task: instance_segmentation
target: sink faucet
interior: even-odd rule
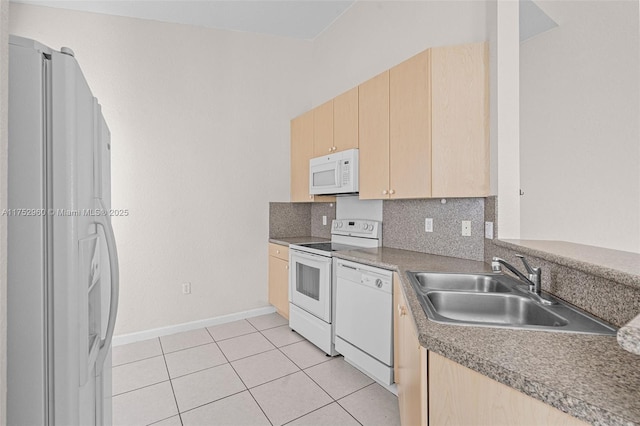
[[[521,259],[528,274],[528,278],[517,269],[502,258],[497,257],[493,257],[492,262],[492,270],[495,272],[502,272],[501,264],[503,265],[529,286],[529,291],[537,296],[538,300],[546,304],[551,302],[541,297],[541,267],[532,268],[523,255],[515,254],[515,256]]]

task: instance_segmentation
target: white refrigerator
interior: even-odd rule
[[[110,133],[96,98],[92,94],[72,51],[66,48],[55,51],[33,40],[11,36],[9,46],[9,94],[8,209],[2,213],[8,216],[8,287],[7,332],[8,346],[7,421],[9,425],[111,425],[111,345],[118,303],[118,262],[111,220],[110,163]]]

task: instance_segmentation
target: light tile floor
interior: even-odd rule
[[[218,425],[232,426],[269,425],[327,426],[376,425],[387,426],[400,425],[397,397],[339,357],[331,358],[289,328],[287,320],[276,313],[116,347],[113,351],[113,424],[130,426],[151,424],[163,426]]]

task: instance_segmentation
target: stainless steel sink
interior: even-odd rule
[[[492,323],[498,325],[534,325],[550,327],[567,326],[567,320],[557,315],[533,301],[521,296],[509,294],[481,294],[440,291],[427,292],[427,297],[440,317],[459,321]]]
[[[423,289],[436,290],[456,290],[478,292],[510,292],[510,288],[496,279],[501,275],[493,274],[482,275],[476,274],[457,274],[435,273],[423,273],[414,273],[415,279]]]
[[[430,320],[441,323],[461,325],[540,330],[594,334],[615,335],[617,329],[591,315],[548,294],[544,294],[544,298],[555,303],[550,305],[542,304],[535,294],[529,292],[527,287],[514,278],[500,273],[474,274],[454,274],[423,272],[408,272],[407,274],[424,311]]]

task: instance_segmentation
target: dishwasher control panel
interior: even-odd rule
[[[390,293],[392,293],[392,272],[390,271],[361,264],[340,259],[335,263],[337,264],[336,273],[337,278],[341,278],[353,282],[358,283],[364,286]]]

